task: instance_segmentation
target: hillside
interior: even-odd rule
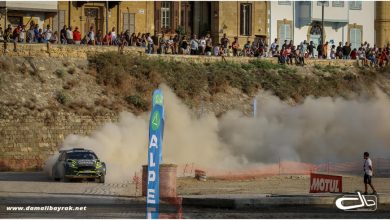
[[[230,109],[238,109],[246,113],[250,113],[252,99],[259,90],[269,90],[277,96],[291,104],[298,103],[308,96],[320,97],[324,96],[352,98],[358,95],[366,94],[373,95],[376,87],[382,88],[388,94],[390,90],[390,69],[377,71],[370,68],[327,66],[318,65],[302,67],[293,67],[274,64],[267,61],[254,60],[247,63],[218,62],[201,64],[195,63],[172,61],[167,61],[157,58],[148,59],[142,56],[128,55],[120,55],[116,53],[102,53],[88,59],[54,58],[0,57],[0,101],[2,114],[11,113],[52,111],[60,110],[74,112],[78,114],[99,114],[110,112],[130,111],[136,113],[147,111],[150,107],[150,94],[161,83],[166,83],[192,109],[204,111],[211,111],[218,115]]]
[[[71,134],[90,134],[104,123],[117,121],[120,112],[127,111],[139,115],[150,110],[150,98],[152,91],[162,83],[166,84],[192,111],[194,115],[198,117],[208,112],[219,116],[232,109],[240,111],[247,115],[251,115],[253,98],[262,91],[269,91],[290,105],[296,105],[304,101],[305,97],[343,97],[347,99],[364,96],[369,97],[374,96],[378,88],[390,95],[390,69],[380,70],[354,66],[337,66],[318,64],[302,67],[277,65],[265,60],[252,59],[247,62],[225,62],[221,61],[207,62],[194,62],[164,59],[159,57],[129,54],[121,55],[113,52],[95,54],[86,58],[20,57],[0,56],[0,137],[0,170],[41,170],[45,160],[60,147],[65,137]]]

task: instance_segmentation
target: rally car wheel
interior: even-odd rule
[[[105,176],[103,175],[98,178],[99,183],[105,183]]]
[[[56,175],[55,169],[53,167],[52,172],[52,176],[55,181],[60,181],[60,177],[59,179]]]

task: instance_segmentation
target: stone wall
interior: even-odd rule
[[[98,53],[114,51],[118,51],[118,46],[97,46],[75,45],[71,45],[49,44],[17,44],[17,48],[15,52],[14,48],[14,44],[8,42],[6,55],[11,56],[18,56],[55,57],[64,58],[62,57],[81,58],[86,58],[91,55]],[[144,49],[139,47],[126,47],[122,50],[124,54],[134,53],[136,54],[140,53],[144,53]],[[4,45],[5,44],[1,43],[1,48],[0,55],[4,55]]]
[[[8,51],[5,55],[12,56],[36,56],[66,58],[64,57],[73,58],[78,58],[85,59],[89,56],[99,53],[108,52],[118,52],[118,47],[114,46],[92,46],[78,45],[38,44],[18,44],[16,52],[14,50],[14,45],[10,42],[7,47]],[[144,49],[140,47],[124,47],[123,52],[125,54],[135,54],[144,55],[149,58],[157,58],[172,61],[192,62],[199,63],[206,63],[222,61],[222,57],[208,56],[175,55],[168,55],[170,54],[162,55],[161,54],[145,55]],[[345,66],[351,66],[357,63],[356,61],[350,60],[330,60],[306,59],[305,62],[308,65],[315,65],[313,64],[322,65]],[[225,57],[225,61],[232,62],[245,63],[251,60],[260,58],[248,57]],[[273,63],[277,63],[277,58],[262,58],[260,59],[269,61]],[[2,43],[1,47],[0,56],[4,54],[4,46]]]
[[[115,114],[111,114],[95,116],[85,115],[77,115],[67,112],[42,112],[35,115],[24,115],[10,114],[6,116],[2,115],[0,119],[0,171],[15,170],[39,170],[43,168],[44,163],[49,156],[57,151],[65,137],[70,134],[76,134],[87,135],[106,122],[117,121],[118,116]]]
[[[152,59],[157,58],[169,61],[193,62],[196,63],[208,63],[220,61],[223,61],[222,57],[211,56],[207,56],[179,55],[164,55],[154,54],[152,55],[147,55]],[[341,60],[337,59],[337,60],[324,59],[318,60],[320,59],[306,59],[305,64],[310,66],[315,65],[319,65],[344,66],[352,66],[358,63],[356,60]],[[260,59],[253,57],[224,57],[224,61],[228,62],[246,63],[251,60]],[[277,58],[261,58],[261,60],[265,60],[277,64]]]

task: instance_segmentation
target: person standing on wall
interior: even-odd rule
[[[369,154],[368,152],[364,152],[364,163],[363,167],[364,173],[364,178],[365,190],[364,194],[367,195],[367,186],[368,184],[371,188],[373,192],[372,194],[377,194],[377,193],[373,185],[372,184],[372,177],[373,173],[372,162],[370,158],[369,159]]]

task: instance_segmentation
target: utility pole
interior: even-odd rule
[[[4,11],[4,13],[0,11],[1,14],[3,14],[5,19],[4,20],[4,32],[7,27],[7,9],[5,6]]]
[[[324,42],[324,9],[326,1],[320,1],[322,5],[322,18],[321,22],[322,22],[321,27],[322,31],[321,29],[321,43],[323,46]]]
[[[106,1],[106,33],[108,33],[108,11],[109,3],[110,2]]]

